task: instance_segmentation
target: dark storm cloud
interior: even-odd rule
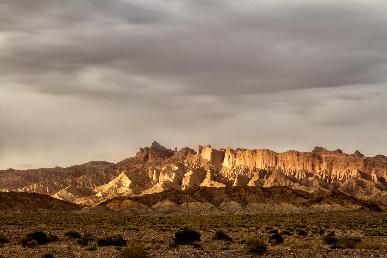
[[[387,17],[380,6],[363,3],[354,4],[310,3],[297,2],[281,6],[250,3],[243,4],[211,4],[206,1],[165,1],[150,3],[123,1],[38,1],[37,5],[23,1],[9,1],[1,9],[2,25],[11,35],[6,41],[6,51],[2,51],[2,73],[6,75],[21,72],[30,80],[28,74],[58,72],[70,77],[90,66],[112,67],[126,73],[182,84],[187,92],[215,94],[245,94],[295,88],[326,87],[382,82],[385,78],[387,54],[385,50],[387,43],[387,30],[383,29],[387,21]],[[44,84],[50,84],[50,91],[63,91],[62,87],[49,80],[38,84],[45,90]],[[78,83],[73,79],[72,84]]]
[[[386,122],[387,44],[387,4],[382,1],[242,1],[197,1],[157,0],[151,1],[129,0],[106,1],[102,0],[68,0],[64,1],[44,0],[31,1],[15,0],[0,0],[0,149],[1,154],[7,149],[8,155],[0,161],[10,165],[29,158],[23,155],[34,152],[33,159],[39,164],[50,146],[63,146],[53,161],[78,160],[67,153],[75,147],[104,159],[105,152],[101,146],[116,146],[117,152],[129,146],[130,151],[155,138],[165,139],[168,144],[195,144],[202,140],[217,144],[231,144],[257,147],[257,142],[276,148],[308,148],[318,144],[307,130],[313,131],[325,140],[325,145],[350,149],[362,148],[371,153],[380,152],[386,149]],[[338,128],[349,131],[348,136],[330,132]],[[116,134],[101,142],[97,141],[111,130]],[[121,141],[128,135],[136,135],[136,139]],[[222,136],[215,129],[221,127],[225,131]],[[364,137],[365,131],[375,137]],[[304,130],[302,137],[296,134]],[[250,140],[242,139],[245,134]]]
[[[133,2],[120,0],[116,1],[93,0],[79,1],[71,0],[67,1],[55,0],[43,0],[33,1],[16,0],[12,1],[1,1],[1,25],[2,29],[11,31],[15,30],[41,29],[65,27],[82,23],[99,23],[120,22],[136,24],[144,24],[157,22],[165,18],[162,12],[157,11],[142,4]]]

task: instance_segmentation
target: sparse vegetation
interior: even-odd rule
[[[176,245],[180,245],[191,244],[195,242],[200,242],[201,240],[201,234],[197,231],[194,230],[187,227],[182,228],[175,232],[175,243]]]
[[[94,241],[95,239],[93,235],[89,233],[84,234],[78,241],[78,244],[82,246],[86,246],[90,243]]]
[[[359,237],[347,236],[342,236],[344,237],[340,237],[339,240],[337,248],[344,248],[342,249],[351,248],[349,249],[355,248],[360,242],[361,244],[361,239]]]
[[[44,232],[37,231],[27,235],[26,237],[21,240],[23,241],[21,241],[24,246],[30,246],[39,245],[43,245],[48,243],[48,237],[46,233]],[[36,244],[34,243],[35,241],[36,243]]]
[[[4,235],[0,235],[0,244],[4,244],[9,242],[9,241]]]
[[[59,241],[59,237],[55,235],[51,234],[49,234],[47,238],[47,243],[52,243],[58,241]]]
[[[324,248],[323,244],[318,241],[317,241],[314,239],[308,241],[308,240],[297,238],[290,238],[292,239],[288,239],[285,243],[285,246],[291,248],[289,249],[298,250],[303,250],[310,249],[317,250],[321,250]]]
[[[217,230],[214,235],[213,238],[213,240],[229,241],[232,241],[232,238],[225,233],[225,232],[221,230]]]
[[[31,247],[38,245],[44,245],[46,244],[55,242],[59,240],[59,238],[55,235],[51,234],[47,235],[45,232],[37,231],[26,235],[21,241],[22,246]]]
[[[333,245],[337,244],[339,240],[338,239],[336,236],[328,235],[323,238],[323,239],[325,243],[329,245]]]
[[[386,236],[372,236],[380,234],[375,231],[386,231],[386,213],[358,212],[335,212],[292,214],[273,213],[248,215],[244,214],[233,214],[214,216],[200,215],[168,216],[129,216],[117,213],[88,214],[76,213],[71,214],[65,213],[0,214],[0,232],[10,243],[1,245],[0,253],[5,257],[18,257],[36,257],[30,254],[35,253],[40,258],[44,253],[52,254],[56,257],[68,257],[72,253],[82,257],[136,257],[185,256],[194,257],[206,255],[213,256],[221,252],[225,257],[247,257],[255,249],[260,255],[266,247],[268,256],[285,257],[304,257],[312,253],[322,257],[342,257],[348,252],[355,257],[383,257],[386,252]],[[175,246],[176,232],[189,232],[188,228],[200,234],[201,243],[197,237],[184,246]],[[35,248],[14,247],[29,235],[37,232],[43,232],[47,237],[47,245],[41,245],[30,236],[23,246]],[[116,246],[109,244],[115,239],[126,240],[129,250],[138,249],[135,241],[141,241],[140,245],[143,250],[136,256],[137,251],[123,256],[126,246]],[[301,230],[308,231],[308,236],[300,237],[297,233]],[[277,243],[276,231],[284,239],[283,243]],[[249,240],[249,236],[255,236],[262,242],[253,241]],[[49,242],[57,239],[49,235],[59,236],[60,242]],[[225,235],[231,237],[233,241],[227,241]],[[361,238],[361,243],[357,240],[353,241],[353,237]],[[184,230],[184,226],[189,220],[189,227]],[[373,232],[368,237],[364,232]],[[320,229],[324,229],[324,234],[320,235]],[[75,230],[77,233],[67,233]],[[211,241],[219,238],[221,241]],[[353,248],[350,252],[347,248]]]
[[[261,239],[257,237],[249,237],[245,242],[245,246],[248,251],[248,252],[257,254],[264,253],[267,249],[267,243]]]
[[[121,253],[121,257],[124,258],[147,258],[148,256],[143,244],[141,243],[136,243],[131,245],[130,245],[123,249],[123,250]]]
[[[293,232],[289,230],[286,229],[282,231],[281,232],[280,234],[284,236],[292,236],[293,234]]]
[[[364,233],[364,235],[369,236],[387,236],[387,233],[381,230],[375,229],[368,229],[370,230],[366,230]]]
[[[39,244],[38,243],[36,240],[27,240],[22,243],[24,245],[22,246],[29,247],[33,247]]]
[[[270,236],[269,241],[270,243],[279,244],[280,244],[284,242],[284,239],[282,235],[278,233],[274,233]]]
[[[98,246],[125,246],[126,244],[126,239],[125,241],[121,235],[113,235],[115,236],[110,236],[103,238],[99,239],[98,242]]]
[[[65,236],[66,236],[70,238],[80,239],[81,237],[81,233],[77,231],[73,230],[69,230],[71,231],[67,231],[65,234]]]
[[[86,246],[86,250],[90,251],[94,251],[97,250],[98,245],[97,242],[88,242],[88,244]]]
[[[367,242],[362,242],[357,245],[356,246],[357,249],[376,250],[387,250],[387,243],[385,242],[365,241]]]
[[[303,237],[308,235],[308,232],[306,230],[302,229],[300,229],[297,233],[297,235]]]
[[[347,248],[351,249],[356,247],[361,241],[362,240],[358,237],[348,236],[337,237],[333,236],[325,236],[324,239],[325,243],[329,244],[331,249],[347,249]]]

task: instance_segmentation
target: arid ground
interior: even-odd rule
[[[0,213],[0,257],[156,257],[251,257],[257,255],[266,257],[387,257],[387,212],[351,211],[337,211],[335,212],[307,213],[271,213],[250,215],[234,214],[217,216],[207,215],[131,216],[119,213],[41,212],[17,213]],[[183,245],[175,244],[175,232],[186,226],[200,233],[200,240]],[[45,243],[40,244],[27,235],[34,232],[44,232],[48,237]],[[257,250],[256,254],[251,246],[251,239],[263,239],[265,248]],[[216,240],[216,231],[222,231],[219,238],[224,240]]]

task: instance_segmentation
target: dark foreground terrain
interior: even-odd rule
[[[255,255],[266,257],[387,257],[387,212],[353,211],[343,211],[311,213],[268,213],[252,215],[187,215],[153,216],[131,216],[118,213],[83,213],[79,211],[70,212],[40,212],[0,213],[0,257],[147,257],[251,257]],[[201,235],[189,230],[182,231],[176,237],[175,233],[186,225]]]

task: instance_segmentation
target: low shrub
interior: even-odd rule
[[[59,241],[59,237],[55,235],[51,234],[49,234],[47,238],[47,243],[50,243]]]
[[[369,236],[387,236],[387,233],[384,232],[380,230],[369,229],[371,230],[366,230],[364,233],[364,235]]]
[[[125,247],[121,253],[121,258],[147,258],[148,256],[143,244],[139,243],[135,243],[135,244]]]
[[[66,236],[70,238],[80,239],[81,237],[81,233],[77,231],[73,230],[71,230],[67,232],[66,231],[65,236]]]
[[[1,235],[0,236],[0,244],[4,244],[9,242],[9,241],[5,236]]]
[[[96,239],[89,233],[87,233],[82,236],[81,237],[78,241],[78,244],[82,246],[85,246],[89,244],[89,243],[94,241]]]
[[[333,245],[338,243],[338,238],[334,236],[328,235],[323,238],[323,239],[325,243],[329,245]]]
[[[126,239],[125,241],[121,235],[116,235],[114,236],[110,236],[103,238],[99,239],[98,242],[98,246],[125,246],[126,244]]]
[[[199,232],[194,230],[187,227],[182,228],[175,232],[175,244],[177,245],[181,245],[190,244],[194,242],[200,242],[201,240],[201,235]]]
[[[38,243],[36,240],[28,240],[24,242],[23,245],[23,246],[28,247],[33,247],[39,244]]]
[[[200,249],[204,249],[203,248],[200,242],[194,241],[196,242],[193,242],[191,243],[192,247]]]
[[[54,255],[50,253],[46,253],[42,255],[42,258],[54,258]]]
[[[283,230],[283,232],[282,230],[280,234],[284,236],[289,236],[293,235],[293,232],[289,230]]]
[[[268,232],[270,234],[278,234],[279,233],[278,229],[273,229]]]
[[[335,249],[351,249],[356,247],[361,241],[362,240],[358,237],[346,236],[339,237],[333,236],[325,236],[324,239],[323,239],[326,244],[330,245],[330,248]]]
[[[88,244],[86,246],[86,250],[90,251],[94,251],[98,249],[97,248],[98,244],[95,242],[88,242]]]
[[[266,242],[259,238],[255,237],[251,237],[245,241],[245,246],[248,251],[252,253],[259,254],[264,252],[267,250],[267,246]]]
[[[331,246],[331,248],[338,249],[352,249],[356,247],[361,241],[362,240],[358,237],[347,236],[343,236],[338,239],[338,243]]]
[[[221,230],[217,230],[214,235],[213,238],[213,240],[229,241],[232,241],[232,238],[225,233],[225,232]]]
[[[27,235],[22,239],[21,243],[25,246],[30,246],[35,244],[31,243],[34,241],[39,245],[43,245],[48,243],[48,237],[46,233],[44,232],[37,231]]]
[[[307,236],[308,234],[308,232],[306,230],[302,229],[300,229],[297,233],[297,235],[303,237],[303,236]]]
[[[274,233],[274,235],[273,233],[269,239],[269,242],[272,243],[279,244],[284,242],[284,238],[278,233]]]

